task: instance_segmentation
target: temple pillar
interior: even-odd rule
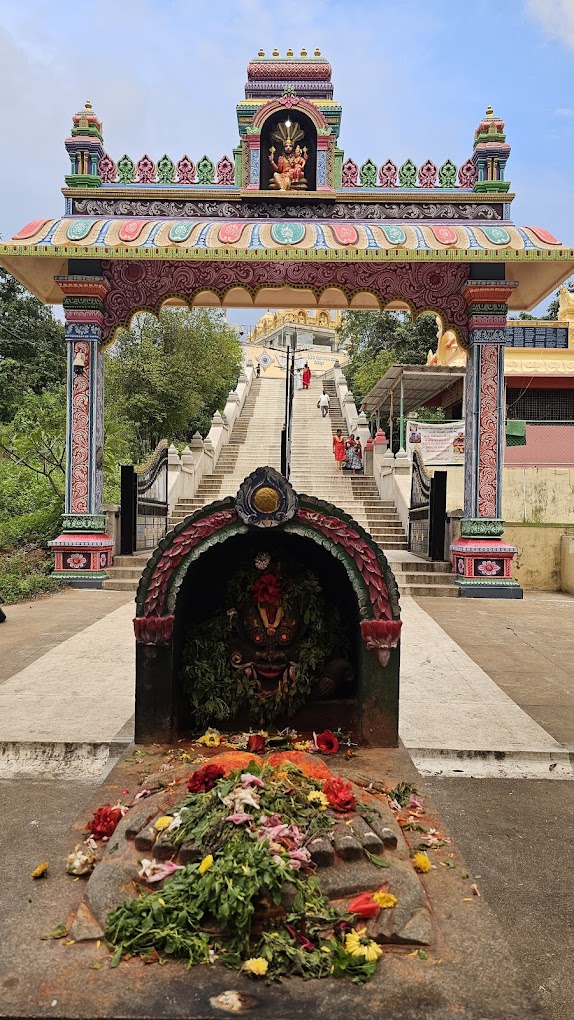
[[[464,486],[464,515],[461,521],[461,535],[451,546],[452,561],[461,595],[467,597],[522,598],[522,590],[511,574],[511,564],[517,549],[503,541],[502,500],[502,477],[505,434],[504,383],[504,353],[507,300],[516,284],[511,282],[469,280],[463,291],[468,309],[469,343],[466,384],[466,412]]]
[[[101,277],[69,276],[56,279],[65,296],[63,301],[66,321],[67,367],[66,492],[62,534],[50,544],[55,553],[55,577],[70,581],[75,587],[101,587],[112,558],[112,540],[105,530],[105,517],[102,512],[103,492],[103,443],[104,373],[103,354],[100,348],[103,316],[103,299],[110,285]]]

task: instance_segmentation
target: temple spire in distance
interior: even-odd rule
[[[71,173],[65,177],[66,184],[70,187],[100,187],[102,182],[98,172],[99,161],[104,154],[103,143],[102,124],[93,110],[91,102],[87,99],[84,109],[74,114],[71,135],[64,143],[69,154],[71,163]]]

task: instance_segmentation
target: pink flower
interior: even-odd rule
[[[311,858],[310,852],[305,848],[300,848],[289,851],[289,858],[292,868],[299,869],[303,866],[309,865]]]
[[[245,773],[241,775],[241,782],[243,787],[246,788],[250,786],[254,786],[264,788],[264,782],[260,778],[249,773]]]
[[[491,576],[496,574],[500,572],[501,568],[500,564],[497,563],[491,560],[486,560],[477,565],[477,571],[483,575]]]
[[[423,809],[423,805],[417,798],[413,793],[412,793],[406,806],[408,810],[409,809]]]
[[[149,883],[153,883],[161,881],[184,867],[176,865],[171,861],[158,862],[154,860],[142,859],[141,863],[142,867],[138,873],[139,878],[145,879]]]
[[[79,553],[74,553],[67,557],[67,562],[68,566],[74,569],[78,569],[84,567],[87,563],[87,558],[83,555]]]
[[[251,820],[251,816],[244,812],[237,812],[230,815],[225,818],[225,821],[231,822],[236,825],[240,825],[245,823]]]

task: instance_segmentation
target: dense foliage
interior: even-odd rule
[[[214,309],[164,309],[158,319],[148,314],[139,315],[134,319],[131,329],[120,333],[106,360],[106,403],[110,414],[125,425],[135,461],[144,459],[165,436],[172,442],[187,441],[197,429],[204,435],[208,432],[213,412],[223,410],[229,390],[235,386],[241,367],[242,350],[235,331],[226,323],[224,313]]]
[[[346,313],[340,331],[340,341],[348,345],[349,363],[345,371],[348,383],[358,407],[362,399],[392,364],[426,364],[428,352],[437,348],[437,320],[433,314],[423,314],[414,321],[407,312],[350,311]]]

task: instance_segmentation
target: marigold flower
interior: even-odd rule
[[[315,804],[319,810],[323,811],[327,809],[329,805],[328,797],[322,791],[314,790],[308,794],[307,799],[310,803]]]
[[[267,973],[269,964],[268,961],[261,957],[256,957],[254,958],[250,958],[243,962],[242,969],[247,973],[256,976],[263,976]]]
[[[413,865],[416,871],[420,873],[427,873],[432,869],[432,865],[426,853],[422,852],[416,852],[413,857]]]
[[[212,866],[214,862],[213,854],[208,854],[201,862],[198,869],[200,875],[204,875]]]
[[[34,870],[31,877],[34,879],[38,879],[42,877],[45,877],[49,867],[49,863],[45,861],[39,864]]]
[[[167,815],[159,818],[154,824],[155,829],[160,832],[169,827],[172,821],[172,816],[167,816]]]
[[[389,909],[394,907],[398,902],[397,897],[387,891],[381,890],[382,891],[375,892],[372,897],[375,903],[382,909]]]
[[[307,740],[301,741],[295,741],[293,744],[293,749],[297,751],[304,752],[309,751],[311,745],[311,741]]]
[[[383,951],[379,945],[368,937],[366,933],[366,928],[354,929],[345,936],[345,950],[352,956],[364,958],[366,962],[371,962],[375,961],[381,956]]]
[[[197,740],[197,743],[211,748],[219,747],[221,742],[221,735],[217,730],[209,729]]]

